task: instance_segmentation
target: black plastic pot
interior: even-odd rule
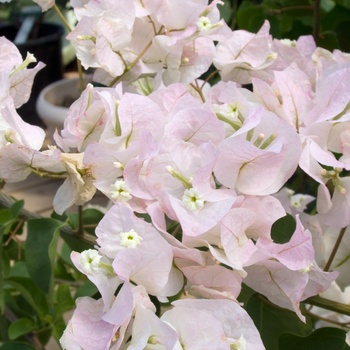
[[[37,61],[41,61],[46,64],[46,67],[39,71],[35,78],[30,99],[27,103],[17,110],[19,114],[26,122],[33,124],[42,126],[42,123],[36,112],[35,107],[36,101],[39,94],[42,89],[51,83],[56,81],[62,79],[63,75],[62,53],[61,40],[64,31],[62,26],[54,24],[46,24],[46,23],[39,26],[34,39],[30,39],[25,43],[17,46],[24,59],[29,51],[31,53],[36,57]],[[0,26],[0,36],[4,36],[11,41],[15,39],[17,32],[17,28],[12,25],[7,25],[5,26]]]

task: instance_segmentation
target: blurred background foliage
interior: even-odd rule
[[[340,49],[345,52],[350,52],[350,0],[245,0],[224,0],[224,4],[221,8],[222,16],[232,29],[244,29],[253,32],[257,32],[262,25],[265,19],[269,20],[271,27],[270,33],[273,37],[278,39],[287,38],[292,40],[304,35],[313,35],[318,46],[325,48],[329,50]]]

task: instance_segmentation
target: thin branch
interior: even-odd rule
[[[328,260],[323,270],[325,271],[329,271],[329,270],[337,252],[337,250],[338,250],[345,233],[347,227],[343,227],[340,231],[339,235],[335,244]]]
[[[311,304],[311,305],[320,307],[324,309],[340,313],[346,315],[350,316],[350,305],[345,304],[330,300],[324,298],[319,296],[313,296],[303,301],[303,303]]]

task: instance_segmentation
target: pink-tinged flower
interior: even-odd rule
[[[115,291],[116,291],[118,287],[123,281],[118,278],[115,274],[113,270],[111,262],[105,257],[100,254],[97,250],[93,249],[89,249],[82,252],[83,253],[73,252],[71,254],[71,259],[74,264],[79,271],[87,276],[91,282],[95,285],[101,294],[104,305],[103,311],[106,311],[110,308],[114,300]]]
[[[110,145],[117,151],[126,149],[142,135],[146,131],[150,133],[156,141],[162,138],[166,121],[163,114],[157,104],[151,101],[149,97],[129,93],[125,93],[120,100],[115,99],[112,95],[107,93],[107,91],[103,91],[100,96],[106,103],[106,108],[108,115],[107,123],[101,137],[100,143]]]
[[[302,271],[309,268],[314,259],[314,251],[312,243],[311,233],[303,228],[298,216],[296,218],[296,228],[289,242],[282,244],[277,244],[273,242],[262,239],[257,240],[256,248],[264,251],[269,258],[278,260],[287,267],[292,270]]]
[[[333,67],[323,72],[316,84],[315,89],[314,107],[309,111],[305,117],[305,124],[308,125],[317,121],[318,122],[329,120],[339,121],[344,116],[348,113],[348,102],[350,98],[350,66],[347,64]]]
[[[118,277],[124,280],[129,280],[137,284],[143,285],[146,289],[148,293],[162,297],[174,295],[182,288],[183,282],[183,277],[179,270],[173,267],[173,255],[171,247],[156,229],[150,224],[141,219],[136,217],[130,209],[118,202],[112,207],[101,221],[96,229],[97,241],[100,247],[100,252],[113,260],[113,268]]]
[[[33,150],[39,150],[42,146],[43,142],[45,138],[45,131],[37,126],[31,125],[22,120],[18,114],[13,103],[13,101],[9,96],[5,102],[3,106],[0,107],[0,147],[3,147],[7,145],[14,144],[19,146],[23,146]]]
[[[56,133],[54,136],[56,142],[58,146],[67,152],[71,149],[81,152],[85,150],[88,145],[93,142],[98,142],[104,129],[109,110],[106,110],[104,102],[99,94],[100,88],[95,88],[89,83],[80,96],[70,107],[64,122],[64,127],[61,132],[61,137]],[[115,99],[117,94],[114,89],[109,89],[107,93],[111,94]]]
[[[190,83],[207,71],[211,64],[215,51],[215,47],[213,41],[208,38],[199,37],[187,43],[179,43],[173,44],[171,38],[164,35],[162,36],[156,36],[153,41],[154,50],[157,54],[153,55],[151,60],[146,58],[144,62],[162,62],[165,68],[162,77],[163,82],[167,86],[173,83],[181,82],[182,83]]]
[[[85,167],[83,163],[83,153],[61,153],[61,160],[68,175],[67,178],[57,191],[53,201],[54,210],[59,214],[63,214],[65,210],[74,204],[77,205],[82,205],[93,197],[96,191],[91,174],[88,168]]]
[[[212,111],[208,109],[207,105],[200,105],[199,107],[195,106],[189,107],[185,106],[181,109],[171,114],[171,118],[166,125],[164,133],[165,137],[173,139],[180,140],[198,145],[211,141],[215,145],[219,144],[225,137],[224,125],[216,116]]]
[[[317,209],[319,213],[319,221],[325,225],[337,228],[342,228],[348,226],[350,223],[350,177],[339,177],[334,181],[335,185],[332,196],[326,185],[320,184],[318,188],[317,197]]]
[[[332,281],[338,276],[337,272],[330,273],[324,272],[317,266],[316,262],[312,262],[309,267],[299,271],[293,271],[288,268],[279,261],[271,260],[266,260],[247,267],[246,266],[247,276],[244,280],[245,283],[259,293],[263,294],[273,303],[279,306],[290,310],[294,310],[300,319],[305,322],[305,318],[300,311],[300,302],[308,298],[328,289]]]
[[[310,35],[306,36],[300,36],[297,40],[281,39],[273,39],[273,50],[277,53],[277,57],[274,63],[270,68],[274,71],[279,71],[283,70],[292,64],[295,64],[308,76],[314,86],[316,75],[315,63],[312,58],[314,53],[316,49],[316,44],[314,38]]]
[[[42,11],[46,11],[53,7],[55,4],[55,0],[32,0],[36,3],[42,8]]]
[[[265,22],[257,34],[250,33],[243,30],[239,30],[233,31],[229,39],[217,45],[216,52],[213,62],[216,67],[220,72],[222,79],[226,81],[231,80],[243,84],[247,84],[251,82],[251,75],[267,68],[273,63],[277,56],[273,49],[272,38],[269,33],[270,25],[266,20]]]
[[[103,313],[104,304],[102,300],[103,299],[97,300],[88,297],[78,298],[76,302],[76,308],[73,315],[66,328],[60,340],[61,345],[64,350],[78,349],[91,350],[104,350],[108,349],[116,332],[118,327],[110,323],[103,320]]]
[[[30,175],[33,170],[35,171],[65,173],[66,170],[61,161],[61,152],[57,149],[53,149],[41,152],[35,150],[27,147],[15,144],[10,144],[0,149],[0,178],[7,182],[17,182],[25,180]]]
[[[278,193],[274,194],[274,197],[278,199],[282,205],[287,214],[293,215],[293,216],[299,213],[303,213],[306,209],[308,204],[309,204],[317,198],[316,197],[305,194],[296,193],[292,190],[284,186]]]
[[[174,347],[178,339],[177,332],[167,323],[159,319],[150,309],[146,308],[142,305],[136,306],[135,317],[132,325],[131,340],[125,344],[128,350],[134,350],[152,348],[174,349]]]
[[[6,105],[6,99],[10,96],[12,97],[15,108],[18,108],[25,103],[29,99],[34,78],[37,72],[45,66],[41,61],[33,68],[29,69],[27,68],[29,64],[36,62],[35,57],[31,54],[29,52],[23,62],[22,56],[17,48],[14,44],[4,37],[0,37],[0,80],[1,84],[0,93],[0,107],[4,101]]]
[[[177,257],[174,251],[176,265],[183,273],[186,278],[187,283],[186,286],[186,290],[192,295],[199,295],[204,298],[217,299],[227,298],[235,300],[238,296],[241,290],[242,277],[238,272],[231,270],[224,266],[217,264],[217,262],[210,253],[201,252],[203,259],[201,262],[196,261],[191,257],[190,253],[186,256]]]
[[[266,260],[245,268],[248,274],[244,281],[249,286],[259,293],[264,295],[273,303],[284,308],[295,311],[301,320],[306,321],[300,310],[299,305],[303,298],[303,292],[306,287],[308,280],[308,274],[297,271],[292,271],[279,262],[271,260]]]
[[[171,324],[178,333],[181,346],[187,349],[214,349],[227,350],[232,349],[261,350],[265,349],[259,334],[253,322],[247,313],[237,302],[230,300],[217,300],[187,299],[173,302],[174,308],[164,313],[161,319]],[[181,349],[180,345],[179,347],[174,349]]]
[[[132,208],[141,212],[145,210],[146,200],[153,200],[144,184],[139,179],[139,172],[142,172],[143,163],[154,156],[158,151],[158,146],[154,141],[151,134],[145,130],[128,148],[117,151],[113,145],[90,144],[87,148],[84,155],[84,162],[89,168],[94,179],[94,185],[102,192],[114,202],[118,201],[127,202]]]
[[[313,106],[313,96],[314,94],[311,82],[308,76],[294,63],[282,71],[274,71],[274,81],[271,86],[262,80],[254,78],[252,80],[254,88],[254,91],[261,99],[266,108],[285,120],[298,131],[300,127],[304,125],[304,121],[303,118]]]
[[[277,192],[293,174],[298,164],[301,151],[301,146],[298,134],[284,121],[278,118],[273,114],[269,112],[263,112],[260,124],[247,133],[225,139],[218,147],[219,151],[218,160],[214,167],[214,173],[220,183],[230,188],[233,188],[245,194],[254,195],[267,195]]]
[[[161,4],[156,14],[157,21],[162,25],[169,30],[174,29],[182,29],[187,27],[192,24],[196,23],[201,14],[206,10],[207,6],[207,1],[202,1],[200,2],[192,0],[189,1],[185,0],[180,0],[175,2],[170,0],[164,0]]]
[[[110,74],[115,77],[120,76],[126,68],[125,60],[121,51],[130,43],[132,30],[135,18],[134,8],[133,4],[118,0],[106,0],[102,1],[90,1],[83,9],[82,14],[77,11],[79,20],[77,25],[67,37],[73,44],[77,51],[77,55],[85,68],[94,67],[100,67]]]

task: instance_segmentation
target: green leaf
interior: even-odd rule
[[[270,302],[260,295],[256,294],[250,298],[246,307],[246,310],[253,320],[260,334],[266,349],[271,350],[282,350],[282,348],[279,349],[279,338],[281,334],[288,332],[304,336],[310,334],[312,331],[312,325],[309,321],[305,324],[300,320],[294,312],[274,306]]]
[[[336,3],[343,7],[346,7],[344,8],[350,9],[350,0],[335,0]]]
[[[23,209],[24,205],[24,200],[21,200],[17,201],[12,205],[10,209],[9,209],[11,214],[13,218],[17,218],[21,210]]]
[[[31,345],[28,344],[23,342],[12,341],[10,342],[5,342],[0,348],[0,350],[36,350],[36,348]]]
[[[4,288],[12,288],[19,292],[26,301],[41,318],[48,314],[48,309],[49,309],[46,297],[42,290],[37,287],[29,278],[21,277],[11,277],[4,279]]]
[[[256,33],[261,27],[266,17],[265,8],[263,5],[255,5],[251,3],[247,2],[243,2],[239,8],[237,12],[237,23],[239,28],[244,29]]]
[[[11,222],[13,222],[13,217],[9,209],[1,209],[0,212],[0,226],[6,225]]]
[[[97,287],[89,280],[87,280],[83,285],[78,288],[74,296],[75,300],[76,299],[79,297],[87,296],[92,297],[98,293]]]
[[[26,251],[26,255],[25,259],[27,264],[27,267],[30,277],[39,288],[48,293],[52,287],[53,279],[53,269],[57,246],[57,242],[59,235],[59,230],[63,224],[61,222],[48,218],[41,218],[39,219],[34,219],[28,220],[28,234],[25,246]]]
[[[296,223],[294,218],[290,215],[288,213],[287,215],[279,219],[272,225],[271,232],[271,238],[275,241],[273,242],[281,244],[285,243],[289,242],[289,241],[292,236],[294,232],[296,227]]]
[[[346,332],[340,329],[336,328],[320,328],[315,331],[306,337],[302,337],[292,334],[281,334],[279,341],[279,349],[282,350],[344,350],[350,349],[350,348],[345,342],[345,336]]]
[[[65,312],[70,310],[74,308],[75,307],[75,303],[71,295],[71,293],[70,288],[68,284],[63,284],[58,287],[57,291],[56,304],[55,311],[56,311],[55,315],[59,317]]]
[[[32,319],[26,318],[20,318],[11,323],[8,330],[10,340],[13,340],[19,338],[19,337],[32,331],[35,329],[35,324]]]
[[[21,277],[25,277],[29,278],[31,276],[29,276],[26,264],[24,261],[18,261],[14,263],[10,271],[9,276],[10,277],[16,277],[14,276]]]

